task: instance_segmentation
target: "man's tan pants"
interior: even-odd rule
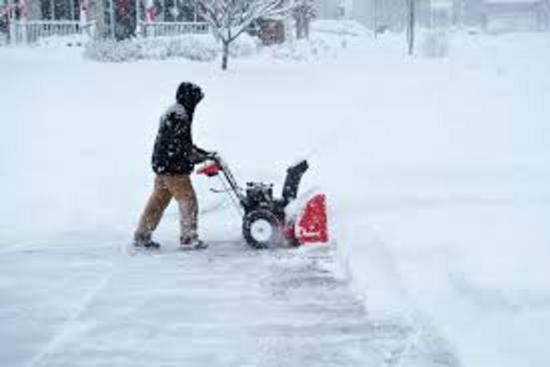
[[[173,197],[176,200],[180,211],[180,232],[182,241],[187,238],[197,236],[198,214],[198,205],[196,195],[190,179],[189,175],[157,175],[154,184],[154,189],[141,216],[134,238],[136,242],[147,242],[151,240],[152,234],[157,227],[165,210]]]

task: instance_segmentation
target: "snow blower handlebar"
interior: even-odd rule
[[[244,207],[246,203],[246,198],[241,188],[238,184],[232,172],[228,166],[225,162],[217,153],[213,152],[208,154],[205,161],[210,161],[210,163],[198,170],[197,174],[203,174],[210,177],[217,176],[221,172],[223,175],[227,184],[230,186],[226,189],[235,195],[235,197],[241,206]]]
[[[228,188],[234,195],[243,208],[246,208],[248,204],[248,200],[246,195],[243,190],[238,184],[232,172],[229,167],[221,157],[216,153],[209,153],[206,158],[206,161],[212,161],[201,169],[196,173],[211,176],[216,176],[221,172],[229,186]],[[288,168],[286,177],[284,182],[281,199],[283,206],[287,205],[297,197],[300,183],[304,173],[308,170],[309,166],[307,160],[301,160],[296,164]]]

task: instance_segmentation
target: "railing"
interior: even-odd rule
[[[78,21],[14,21],[10,26],[10,38],[12,43],[34,43],[39,40],[37,39],[55,36],[65,36],[83,34],[90,36],[93,36],[95,29],[95,22],[90,22],[83,24]]]
[[[11,44],[18,44],[35,43],[40,39],[55,36],[83,35],[94,36],[95,30],[95,23],[94,21],[83,24],[78,21],[63,20],[51,21],[38,21],[34,20],[22,21],[12,21],[9,28],[9,39]],[[202,22],[139,22],[137,33],[144,37],[175,36],[185,34],[207,34],[210,30],[208,23]]]
[[[208,23],[202,22],[140,22],[139,24],[140,34],[144,37],[176,36],[183,34],[203,34],[208,33],[210,29]]]

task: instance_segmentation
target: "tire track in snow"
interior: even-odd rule
[[[26,365],[26,367],[35,367],[40,365],[40,363],[50,355],[58,351],[66,343],[73,340],[89,328],[89,325],[79,323],[78,321],[88,308],[89,306],[97,296],[107,285],[110,282],[114,275],[116,268],[114,263],[111,271],[102,277],[100,279],[93,288],[88,291],[82,298],[76,308],[62,326],[60,331],[56,333],[53,337]]]
[[[75,309],[61,327],[59,331],[53,337],[25,366],[28,367],[34,367],[39,366],[41,362],[49,356],[57,352],[66,344],[75,340],[78,336],[93,328],[95,325],[83,324],[78,321],[84,314],[94,300],[106,287],[113,278],[117,270],[130,254],[127,245],[123,243],[119,246],[120,251],[119,258],[111,264],[111,271],[101,277],[94,287],[83,296]],[[22,244],[13,246],[11,250],[15,250],[14,247],[20,246],[24,248],[29,246]]]

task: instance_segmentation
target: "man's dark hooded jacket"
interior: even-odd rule
[[[152,159],[152,164],[154,172],[158,174],[174,175],[183,174],[192,174],[194,166],[206,152],[194,146],[192,136],[192,125],[194,112],[197,105],[204,97],[200,88],[192,83],[182,83],[179,87],[176,96],[177,103],[170,107],[161,118],[159,130],[155,142]]]

